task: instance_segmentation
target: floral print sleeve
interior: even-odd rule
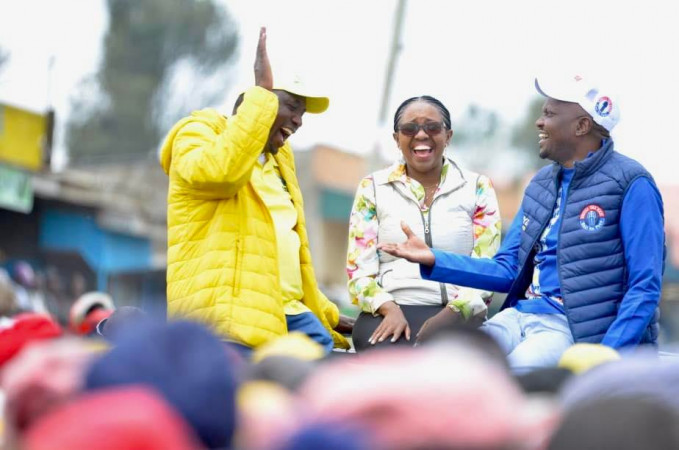
[[[501,219],[496,195],[490,179],[484,176],[479,176],[477,183],[476,196],[476,206],[473,218],[474,238],[474,245],[471,256],[475,258],[492,258],[499,249],[501,237]],[[465,287],[460,287],[458,295],[451,303],[452,308],[460,311],[465,319],[481,314],[485,314],[492,299],[492,292]]]
[[[372,176],[368,176],[361,181],[357,190],[350,218],[347,260],[348,288],[351,300],[365,312],[375,315],[378,309],[383,303],[393,300],[393,297],[380,286],[377,280],[379,272],[379,261],[376,249],[377,242],[378,222],[376,211],[373,180]]]

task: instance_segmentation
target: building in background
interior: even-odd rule
[[[165,305],[165,204],[166,183],[157,164],[153,163],[80,169],[69,169],[59,173],[51,173],[49,166],[53,114],[49,112],[43,114],[0,103],[0,264],[10,272],[17,261],[28,261],[37,273],[41,289],[45,290],[49,309],[64,322],[71,304],[81,294],[91,289],[110,292],[118,305],[131,305],[152,307]],[[157,177],[151,176],[154,170],[160,172]]]
[[[368,174],[368,165],[365,158],[329,146],[317,145],[306,151],[295,151],[295,158],[297,175],[303,195],[305,214],[315,272],[324,293],[342,307],[349,308],[349,299],[346,287],[347,279],[345,268],[348,237],[349,218],[356,189],[361,179]]]
[[[23,213],[27,213],[31,211],[33,204],[31,173],[39,172],[48,167],[51,147],[53,123],[53,112],[42,113],[22,108],[5,103],[0,103],[0,208]]]

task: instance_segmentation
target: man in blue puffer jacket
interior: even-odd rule
[[[577,76],[561,83],[546,79],[534,80],[538,92],[546,98],[541,115],[536,122],[541,158],[555,162],[540,170],[527,186],[522,203],[498,253],[491,259],[476,259],[429,249],[404,226],[407,242],[381,244],[378,249],[420,264],[423,278],[500,292],[508,292],[501,311],[483,324],[482,329],[495,337],[505,351],[513,370],[519,374],[536,368],[556,365],[563,351],[575,342],[599,343],[618,349],[656,343],[658,334],[658,316],[665,251],[662,198],[650,174],[637,162],[616,152],[610,133],[619,120],[619,104],[609,93]]]

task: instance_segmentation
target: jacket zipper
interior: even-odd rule
[[[560,216],[560,221],[558,233],[557,250],[556,256],[557,262],[557,272],[560,285],[563,290],[564,283],[563,285],[562,274],[560,268],[561,231],[564,223],[564,216]],[[575,181],[576,172],[577,168],[574,168],[574,172],[568,187],[563,203],[563,210],[565,215],[567,203],[573,182]],[[570,327],[570,321],[567,308],[565,296],[563,291],[562,289],[561,295],[562,300],[562,304],[566,313],[565,315],[567,319]],[[557,179],[555,179],[556,190],[558,196],[558,186]]]
[[[420,207],[420,205],[402,192],[398,185],[394,185],[394,187],[401,195],[415,204],[420,212],[420,216],[422,217],[422,225],[424,225],[424,242],[431,248],[435,247],[431,235],[431,229],[430,225],[431,221],[431,211],[434,207],[434,203],[441,197],[434,197],[429,207],[426,218]],[[441,291],[441,306],[447,306],[449,301],[448,294],[445,283],[439,283],[439,288]],[[446,194],[451,194],[464,186],[468,182],[465,180],[464,182]],[[455,166],[459,172],[460,169]]]
[[[439,197],[435,197],[429,207],[428,211],[427,216],[423,213],[418,204],[415,202],[418,209],[419,210],[424,228],[424,233],[425,241],[429,248],[433,248],[433,240],[431,234],[431,230],[430,226],[431,220],[431,212],[433,208],[434,203],[438,200]],[[439,285],[441,296],[441,302],[442,306],[447,306],[448,302],[449,302],[447,290],[444,283],[439,283]],[[402,192],[398,186],[394,185],[398,192],[407,199],[412,200],[406,195]],[[462,185],[452,191],[453,192],[458,189],[462,187]]]
[[[394,185],[394,188],[405,198],[415,203],[421,215],[425,236],[425,241],[430,248],[433,248],[433,240],[431,236],[431,229],[430,225],[431,221],[431,214],[434,203],[441,197],[435,197],[429,207],[428,212],[426,217],[420,208],[418,203],[413,200],[407,195],[403,193],[398,185]],[[439,283],[441,295],[441,303],[443,306],[447,306],[449,301],[447,290],[444,283]],[[458,190],[464,186],[467,181],[465,180],[460,185],[445,194],[450,194]],[[456,165],[455,168],[459,171]]]
[[[424,213],[420,210],[421,215],[424,226],[425,236],[425,241],[431,249],[433,246],[433,239],[432,239],[430,226],[431,220],[431,214],[434,204],[438,197],[435,197],[430,205],[427,213],[427,217],[425,217]],[[443,306],[447,305],[449,301],[448,295],[446,287],[444,283],[439,283],[440,290],[441,296],[441,302]]]
[[[234,278],[233,285],[233,295],[238,296],[240,292],[241,268],[243,256],[243,250],[245,237],[244,232],[245,227],[244,222],[244,214],[239,214],[239,223],[238,236],[236,242],[236,257]],[[273,219],[264,201],[254,187],[252,187],[255,198],[263,205],[270,222],[273,227]],[[276,241],[275,228],[273,233],[274,239],[274,245],[276,245]],[[278,270],[276,266],[276,273]],[[278,273],[277,276],[281,276]],[[240,204],[239,209],[240,211]]]
[[[236,246],[234,271],[233,284],[233,294],[236,298],[239,294],[240,290],[241,266],[241,238],[240,234],[241,232],[239,226],[239,234],[236,239]]]
[[[272,233],[273,239],[274,248],[278,249],[277,248],[277,239],[273,217],[270,212],[268,207],[259,193],[252,185],[252,189],[254,193],[256,198],[264,208],[266,214],[273,229]],[[276,253],[276,262],[275,267],[276,279],[280,280],[280,275],[278,267],[278,257],[280,256]],[[282,182],[287,186],[285,179],[282,172],[279,167],[279,173],[281,177]],[[295,208],[295,204],[291,194],[291,202]],[[280,282],[278,288],[280,291]]]

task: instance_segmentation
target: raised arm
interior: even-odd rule
[[[249,181],[252,170],[259,155],[266,146],[271,128],[278,112],[278,98],[271,90],[273,83],[272,73],[266,49],[266,29],[261,28],[254,67],[256,85],[246,91],[236,114],[228,120],[215,110],[208,109],[195,112],[175,125],[166,138],[161,156],[161,163],[169,175],[172,171],[183,186],[193,191],[191,195],[209,198],[226,198],[234,195]]]

